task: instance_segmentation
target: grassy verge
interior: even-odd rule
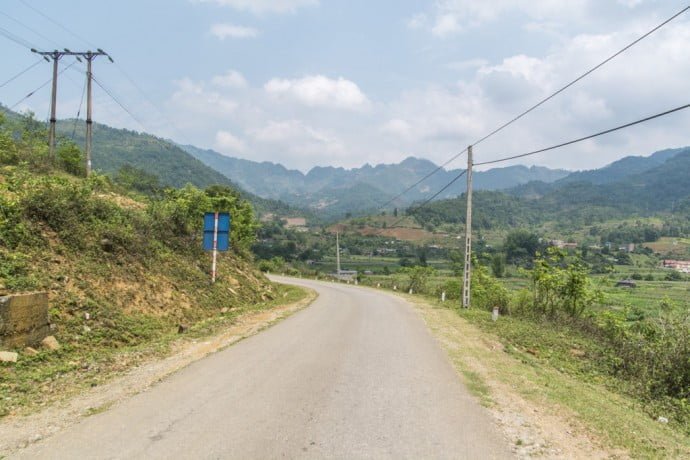
[[[176,323],[156,316],[140,314],[121,315],[113,321],[118,326],[118,336],[132,337],[131,344],[114,346],[105,336],[100,336],[98,328],[93,336],[83,331],[79,340],[66,343],[58,350],[53,352],[42,350],[36,355],[21,354],[17,363],[0,364],[0,417],[10,415],[26,415],[52,403],[69,398],[87,388],[102,385],[113,378],[146,361],[170,355],[180,341],[202,339],[218,333],[237,323],[239,317],[271,310],[281,306],[295,303],[309,296],[308,292],[297,287],[275,284],[272,299],[257,303],[248,303],[228,309],[218,310],[217,314],[191,324],[184,335],[178,335]]]
[[[537,411],[564,419],[567,426],[576,426],[599,441],[603,447],[617,449],[612,455],[622,455],[620,449],[637,458],[690,458],[690,439],[680,428],[661,423],[647,415],[639,400],[616,390],[617,380],[595,373],[586,355],[597,345],[571,331],[548,327],[509,317],[502,317],[494,324],[489,313],[475,310],[461,312],[434,301],[419,299],[418,309],[432,332],[444,346],[458,372],[462,374],[470,390],[480,397],[484,404],[502,410],[496,405],[506,403],[506,393],[514,393]],[[522,444],[522,439],[515,439],[516,445]]]

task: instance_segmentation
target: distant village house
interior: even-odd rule
[[[296,217],[294,218],[282,218],[282,220],[285,224],[286,228],[295,230],[301,232],[306,232],[308,231],[306,219],[302,217]]]
[[[690,273],[690,261],[665,259],[662,263],[662,267],[675,270],[684,273]]]

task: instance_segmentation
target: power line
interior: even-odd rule
[[[114,101],[134,120],[146,131],[146,126],[124,105],[121,101],[98,80],[95,76],[92,76],[94,82]]]
[[[468,150],[466,149],[452,157],[444,163],[436,168],[413,184],[401,192],[379,207],[381,209],[386,207],[405,194],[420,184],[446,166],[453,161],[458,158]]]
[[[8,109],[3,107],[4,112],[8,112],[14,110],[17,106],[34,95],[35,93],[43,88],[52,82],[52,78],[46,81],[38,87],[29,93],[20,100],[10,107]],[[78,62],[76,60],[59,71],[58,75],[60,75],[73,66]]]
[[[65,26],[60,23],[38,9],[28,3],[24,0],[20,0],[24,5],[49,21],[55,25],[59,27],[74,37],[80,40],[86,44],[95,48],[96,46],[91,43]]]
[[[57,42],[32,28],[13,17],[4,12],[0,11],[0,15],[1,14],[6,17],[18,24],[25,29],[42,38],[56,45],[57,45]]]
[[[659,113],[628,123],[593,134],[545,148],[533,151],[511,156],[489,161],[474,163],[474,166],[478,166],[502,162],[537,154],[563,147],[601,136],[607,134],[661,117],[689,108],[690,108],[690,104],[687,104]]]
[[[153,108],[158,112],[160,116],[164,118],[167,122],[177,133],[186,144],[191,144],[188,138],[171,119],[167,114],[166,111],[161,109],[152,99],[136,82],[124,69],[124,68],[115,61],[115,66],[130,83]]]
[[[664,21],[643,35],[627,45],[598,64],[585,72],[578,77],[523,112],[472,144],[473,146],[477,145],[493,136],[515,122],[572,86],[597,70],[612,60],[637,44],[670,22],[690,9],[690,5]]]
[[[1,27],[0,28],[0,34],[19,45],[26,48],[30,49],[35,47],[30,42],[11,32]]]
[[[4,87],[5,86],[21,76],[44,61],[43,60],[42,58],[37,61],[17,74],[12,77],[1,84],[0,83],[0,88]]]
[[[472,145],[475,146],[487,140],[536,109],[574,85],[625,52],[666,25],[689,10],[690,5],[675,14],[653,28],[601,62],[535,104],[473,143]],[[439,171],[445,166],[465,153],[467,149],[452,157],[445,163],[437,168],[381,206],[380,208],[384,208],[400,197],[414,188]]]
[[[442,193],[446,190],[454,183],[467,173],[467,170],[463,170],[463,171],[448,183],[441,189],[432,196],[419,205],[413,205],[409,207],[420,208],[425,206]]]
[[[85,78],[82,93],[78,110],[74,123],[71,138],[72,141],[74,141],[77,125],[81,111],[87,87],[87,81]]]
[[[414,203],[408,208],[413,208],[418,209],[424,207],[446,190],[464,175],[467,173],[467,170],[463,170],[463,171],[432,196],[428,198],[420,204],[416,205]],[[407,216],[399,219],[392,224],[389,228],[393,228],[403,221]],[[383,227],[376,232],[374,236],[380,236],[383,232]]]

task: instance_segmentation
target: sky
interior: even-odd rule
[[[94,62],[94,120],[116,127],[142,131],[239,158],[275,162],[304,172],[315,166],[359,167],[364,164],[398,163],[410,155],[442,163],[688,5],[673,0],[366,0],[21,0],[1,0],[0,5],[0,102],[10,107],[51,78],[51,64],[42,61],[11,82],[4,82],[40,60],[28,48],[85,50],[103,48],[116,62],[100,58]],[[474,148],[475,161],[487,161],[553,145],[690,103],[690,12],[686,12],[639,44],[517,122]],[[593,169],[628,155],[647,155],[661,149],[690,145],[690,110],[576,145],[502,164],[544,165],[552,168]],[[62,59],[58,93],[58,118],[83,117],[84,64]],[[50,88],[48,84],[15,108],[32,111],[41,119],[48,119]],[[461,157],[447,167],[461,168],[467,159]]]

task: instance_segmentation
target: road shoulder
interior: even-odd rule
[[[412,296],[405,296],[424,320],[432,334],[446,352],[453,366],[471,391],[490,412],[505,435],[512,443],[511,449],[520,458],[536,457],[580,459],[629,458],[628,453],[624,450],[610,448],[589,429],[572,410],[550,399],[540,386],[540,379],[552,377],[552,385],[567,384],[568,377],[561,374],[545,376],[549,371],[532,367],[507,353],[499,340],[480,330],[465,320],[452,309],[434,305]],[[569,382],[574,386],[583,383]],[[541,374],[538,380],[535,374]]]
[[[167,356],[160,358],[151,358],[105,384],[85,391],[68,399],[51,405],[39,412],[24,416],[7,416],[0,420],[0,458],[34,443],[58,433],[88,416],[103,412],[138,393],[144,392],[159,382],[196,361],[200,360],[212,353],[220,351],[246,338],[254,335],[276,324],[310,305],[317,297],[317,293],[310,289],[302,288],[305,292],[305,297],[295,302],[256,312],[250,312],[238,317],[232,326],[219,333],[201,338],[182,338],[173,344]]]

